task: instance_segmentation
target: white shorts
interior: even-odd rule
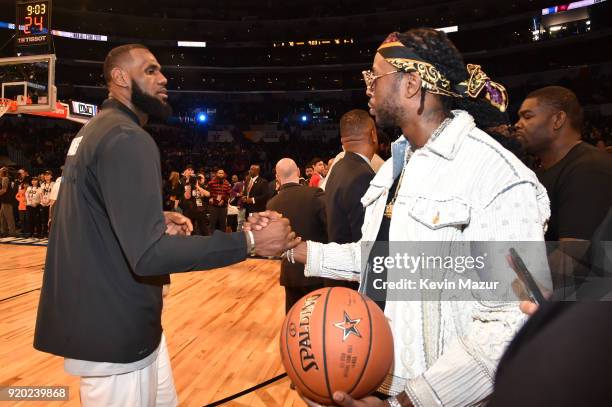
[[[162,335],[157,357],[151,364],[144,368],[124,374],[105,376],[82,376],[80,386],[80,397],[82,406],[87,407],[153,407],[157,406],[170,407],[178,406],[178,399],[175,388],[165,337]]]

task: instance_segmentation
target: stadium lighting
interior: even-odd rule
[[[201,124],[206,123],[208,119],[208,117],[206,113],[200,112],[202,113],[198,113],[196,117],[197,122]]]
[[[206,47],[206,42],[190,41],[177,41],[177,45],[180,47],[195,47],[202,48]]]
[[[446,27],[438,28],[435,30],[441,31],[448,34],[448,33],[452,33],[460,31],[459,30],[458,26],[450,26]]]

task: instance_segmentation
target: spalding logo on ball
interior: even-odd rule
[[[288,313],[284,321],[280,337],[280,346],[282,361],[290,378],[304,396],[323,404],[334,404],[331,397],[335,391],[345,391],[358,400],[374,392],[381,385],[393,362],[393,340],[391,331],[382,311],[374,302],[351,289],[340,287],[317,289],[299,300]]]

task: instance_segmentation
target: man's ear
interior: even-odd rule
[[[114,84],[120,87],[127,88],[130,86],[130,80],[129,80],[127,72],[122,69],[119,67],[114,67],[111,72],[111,77]]]
[[[377,147],[378,147],[378,140],[376,126],[373,126],[371,132],[371,143]]]
[[[422,80],[418,73],[414,72],[408,72],[403,75],[401,87],[405,93],[404,93],[403,97],[410,99],[417,95],[421,90]]]
[[[562,128],[565,124],[567,120],[567,116],[566,112],[562,111],[560,111],[553,115],[553,128],[554,130],[558,130]]]

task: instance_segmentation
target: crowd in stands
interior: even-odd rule
[[[263,177],[269,177],[275,162],[282,157],[291,156],[302,169],[315,156],[331,158],[338,152],[340,144],[338,136],[327,141],[317,132],[323,129],[328,130],[337,128],[334,123],[324,126],[309,125],[308,129],[311,136],[307,139],[302,136],[303,126],[285,126],[286,137],[276,142],[254,142],[244,137],[243,132],[236,126],[225,127],[219,124],[218,129],[228,128],[234,139],[234,142],[208,142],[207,137],[207,128],[180,126],[153,126],[148,129],[159,146],[164,176],[189,164],[206,169],[207,173],[223,166],[229,174],[244,175],[251,163],[261,163]],[[26,117],[16,118],[3,118],[0,127],[0,156],[15,156],[23,158],[16,164],[30,169],[35,173],[41,173],[49,169],[57,173],[62,164],[71,141],[80,128],[80,124],[41,118]],[[603,147],[612,145],[612,118],[598,114],[588,115],[582,133],[585,141]],[[388,139],[384,144],[388,147]],[[246,124],[243,129],[248,130]]]
[[[285,131],[286,137],[282,137],[276,142],[254,142],[246,138],[237,125],[226,128],[233,137],[233,142],[212,142],[208,140],[207,129],[190,126],[152,126],[148,129],[159,146],[163,177],[166,181],[173,172],[183,174],[187,167],[193,168],[204,189],[215,176],[217,169],[223,169],[228,180],[233,180],[230,186],[235,187],[237,182],[244,182],[251,164],[260,165],[262,177],[268,180],[275,180],[274,165],[280,158],[291,157],[298,163],[306,182],[310,181],[314,156],[325,164],[340,151],[340,142],[338,136],[326,140],[317,131],[337,129],[334,122],[324,125],[307,125],[310,137],[305,139],[302,135],[303,126],[277,125]],[[14,202],[17,228],[24,236],[43,237],[47,235],[49,186],[61,172],[61,168],[71,141],[81,125],[49,119],[29,117],[11,117],[2,119],[0,130],[0,157],[12,165],[13,172],[9,175],[12,182],[12,192],[19,196]],[[612,117],[599,114],[592,114],[587,116],[582,132],[584,141],[608,151],[612,150]],[[386,159],[390,153],[390,137],[381,131],[379,137],[381,145],[380,155]],[[28,170],[32,175],[23,176],[23,172]],[[245,119],[242,128],[247,128]],[[19,173],[16,168],[23,168]]]

